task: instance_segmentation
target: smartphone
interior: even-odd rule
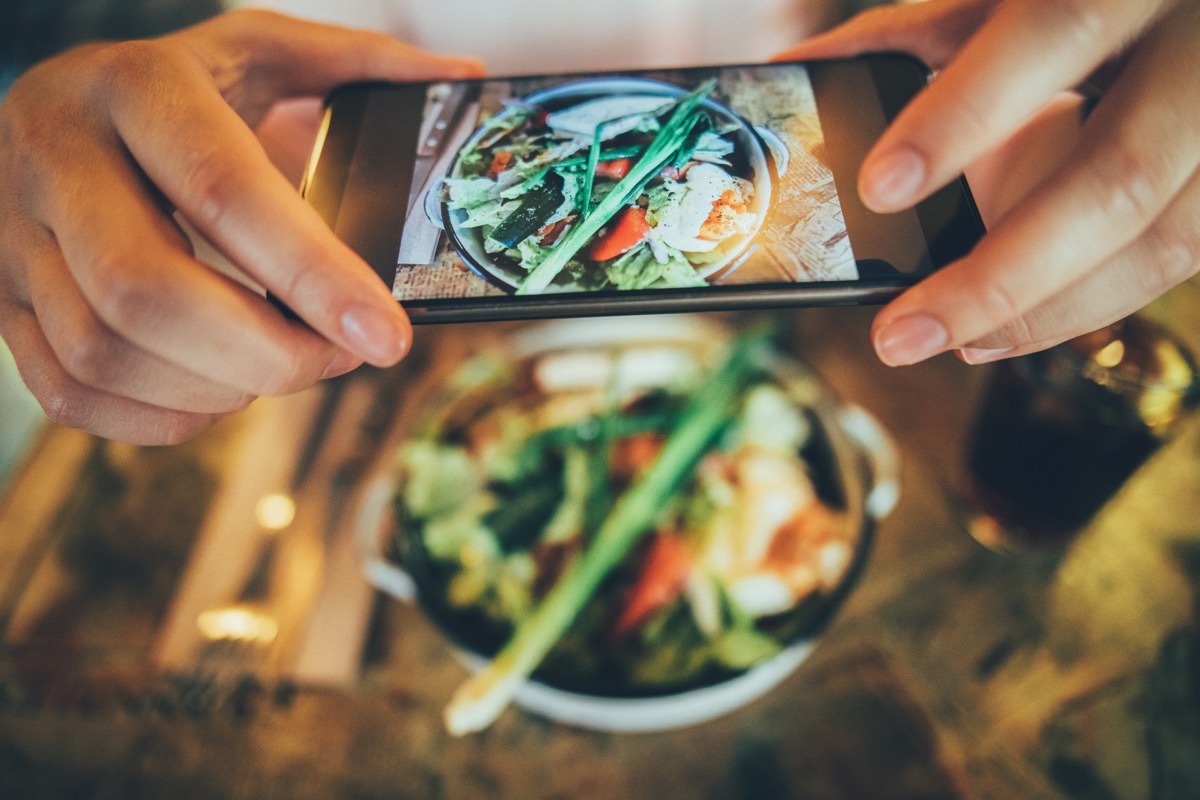
[[[373,267],[416,323],[884,302],[924,276],[966,254],[984,231],[965,179],[958,179],[910,211],[880,216],[864,207],[855,188],[859,164],[892,118],[929,81],[929,69],[906,54],[877,54],[843,60],[719,66],[631,72],[497,77],[469,81],[354,84],[333,92],[300,190],[334,231]]]

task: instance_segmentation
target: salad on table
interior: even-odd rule
[[[812,628],[861,553],[862,529],[851,520],[826,436],[801,387],[780,379],[763,338],[747,335],[726,350],[651,343],[551,351],[517,362],[489,355],[466,362],[451,381],[455,391],[419,432],[400,447],[397,506],[399,557],[417,581],[424,605],[441,627],[468,650],[495,658],[460,689],[447,710],[447,727],[457,734],[485,727],[508,704],[515,689],[531,674],[550,685],[587,694],[621,697],[653,696],[720,682],[774,656]]]
[[[744,123],[709,100],[715,85],[712,80],[683,95],[670,85],[646,81],[641,89],[579,97],[566,106],[515,101],[484,122],[456,159],[443,188],[448,227],[458,238],[469,238],[489,273],[513,285],[518,294],[537,294],[565,284],[574,289],[635,289],[706,286],[706,277],[745,247],[760,223],[766,198],[756,196],[755,170],[737,144],[739,132],[748,136]]]

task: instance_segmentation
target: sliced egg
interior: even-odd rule
[[[663,243],[685,253],[699,253],[712,251],[720,244],[719,240],[699,238],[701,228],[712,212],[714,204],[728,188],[742,192],[742,182],[717,165],[705,163],[696,163],[687,169],[685,190],[677,203],[666,208],[659,214],[656,224],[652,230],[652,235]]]

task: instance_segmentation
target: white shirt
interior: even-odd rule
[[[482,58],[493,75],[695,65],[759,61],[832,23],[832,0],[520,0],[230,0],[230,5],[267,7],[311,19],[384,31],[433,52]]]

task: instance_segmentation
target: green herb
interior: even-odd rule
[[[614,445],[617,439],[617,430],[620,418],[619,407],[610,399],[608,409],[598,418],[598,434],[589,454],[589,462],[591,481],[584,507],[584,530],[586,535],[592,535],[599,530],[611,506],[612,498],[610,482],[610,475]]]
[[[549,450],[593,443],[601,436],[601,419],[596,416],[590,416],[571,424],[545,429],[531,436],[524,442],[514,458],[519,474],[527,474],[540,469]],[[615,414],[604,423],[609,426],[603,433],[614,440],[641,433],[666,431],[676,418],[677,408],[672,405],[664,408],[637,414]]]
[[[706,116],[702,116],[698,122],[691,130],[683,144],[680,148],[672,164],[677,169],[682,168],[690,159],[704,134],[712,129],[711,120]]]
[[[580,200],[580,217],[586,217],[591,210],[592,194],[595,173],[601,146],[601,126],[597,125],[589,151],[585,170],[582,196]]]
[[[657,458],[640,479],[622,494],[586,549],[572,561],[566,572],[530,615],[519,622],[510,641],[490,664],[461,686],[447,707],[445,717],[448,730],[457,735],[486,728],[504,709],[523,680],[530,675],[579,614],[605,577],[624,559],[712,443],[736,414],[740,394],[755,368],[753,353],[762,343],[762,334],[740,339],[707,384],[705,392],[695,394],[681,414]]]
[[[601,150],[598,157],[597,162],[605,162],[617,160],[623,158],[630,158],[638,155],[643,152],[644,146],[635,145],[607,150]],[[558,161],[552,167],[557,169],[581,166],[586,164],[589,156],[577,156]]]
[[[564,489],[562,485],[548,483],[525,487],[499,504],[496,508],[483,515],[482,522],[494,535],[502,548],[508,551],[531,547],[538,539],[543,529],[550,520],[564,497]]]
[[[716,84],[709,80],[681,99],[667,122],[661,127],[641,158],[588,215],[584,216],[564,235],[550,252],[521,282],[516,290],[516,294],[536,294],[544,291],[564,267],[619,210],[632,201],[650,180],[675,157],[681,147],[685,144],[694,125],[703,114],[698,108]]]

